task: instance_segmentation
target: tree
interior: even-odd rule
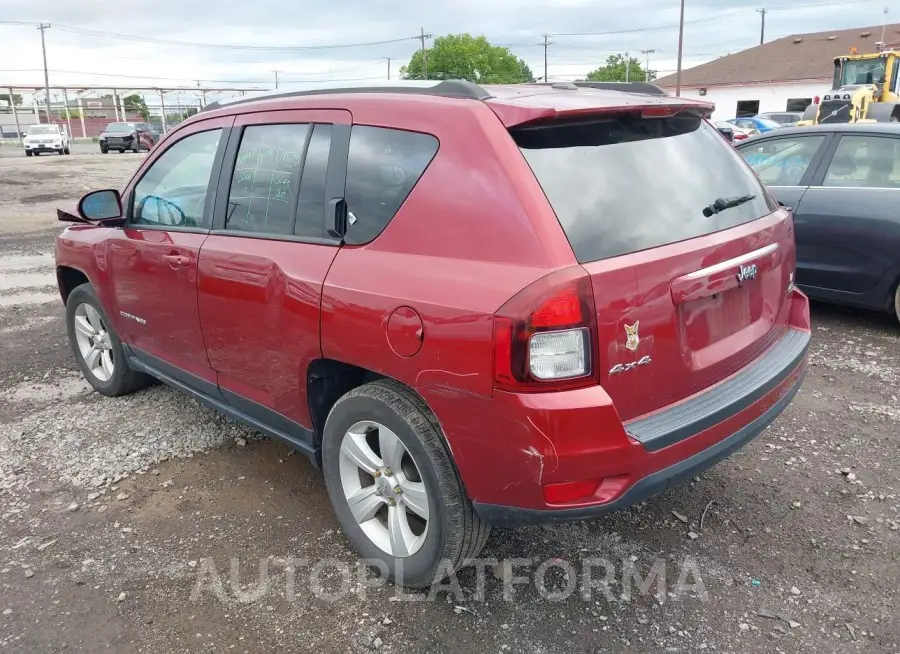
[[[195,107],[184,107],[182,111],[172,112],[166,113],[166,122],[170,124],[176,124],[198,113],[198,109]]]
[[[532,72],[522,59],[517,57],[505,47],[492,46],[484,36],[476,37],[465,34],[453,34],[436,38],[432,47],[426,50],[427,62],[421,50],[416,50],[411,57],[408,65],[401,68],[400,74],[402,79],[424,79],[426,66],[428,79],[442,80],[447,79],[462,79],[477,83],[518,83],[535,81]]]
[[[148,106],[142,96],[138,94],[133,94],[123,98],[123,105],[126,110],[130,110],[137,111],[141,116],[143,121],[149,121],[150,114]]]
[[[22,96],[19,94],[13,94],[12,97],[15,105],[18,106],[22,105]],[[10,102],[10,96],[9,92],[4,94],[0,94],[0,101],[6,102],[8,105]]]
[[[627,58],[621,54],[607,56],[606,64],[590,72],[587,76],[586,81],[606,81],[625,82],[627,77],[628,81],[651,81],[657,78],[656,71],[650,71],[648,76],[639,59],[632,57]],[[630,66],[626,63],[630,59]]]

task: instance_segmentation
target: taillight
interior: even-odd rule
[[[516,295],[500,308],[494,316],[494,384],[496,388],[521,392],[565,389],[595,384],[596,315],[590,278],[580,266],[574,266],[551,274],[535,282]]]

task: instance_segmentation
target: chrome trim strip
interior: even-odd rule
[[[773,243],[735,258],[692,272],[676,279],[682,280],[686,279],[691,280],[701,278],[734,268],[758,258],[768,255],[778,250],[780,246],[778,243]]]

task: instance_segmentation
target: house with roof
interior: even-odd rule
[[[875,52],[886,47],[900,47],[900,23],[791,35],[684,70],[681,76],[681,96],[715,103],[714,120],[721,120],[769,112],[802,111],[831,88],[834,72],[833,58],[855,51],[859,53]],[[674,95],[676,90],[676,75],[672,74],[656,80],[655,84]]]

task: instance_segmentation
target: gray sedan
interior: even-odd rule
[[[894,312],[900,320],[900,156],[900,125],[883,124],[823,125],[782,129],[752,138],[736,146],[780,203],[793,208],[797,249],[797,283],[810,297],[831,302]]]

